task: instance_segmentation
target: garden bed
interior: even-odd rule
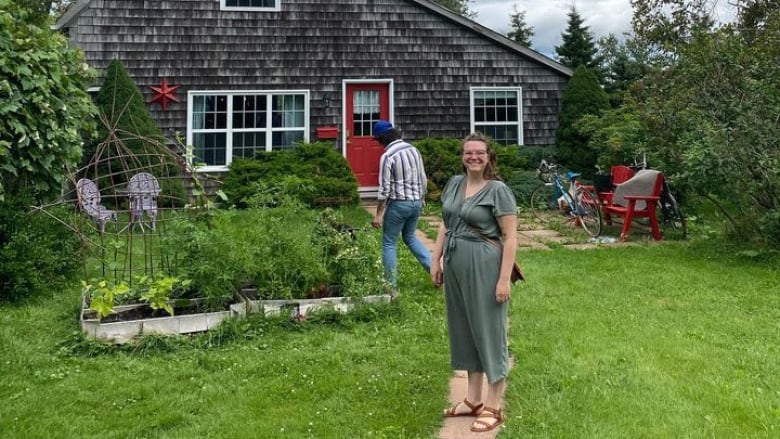
[[[252,299],[252,294],[244,289],[245,297],[242,302],[231,304],[223,311],[204,311],[204,299],[177,300],[171,303],[174,308],[174,315],[170,316],[161,310],[152,310],[148,304],[117,305],[111,313],[101,320],[96,311],[89,309],[85,303],[81,310],[80,323],[82,332],[97,339],[111,341],[117,344],[124,344],[141,335],[150,334],[163,334],[168,335],[204,332],[214,328],[228,318],[242,317],[248,314],[261,312],[266,316],[278,316],[287,314],[293,319],[303,319],[312,311],[329,309],[344,313],[350,312],[358,303],[374,304],[389,303],[392,298],[388,295],[374,295],[357,298],[343,297],[330,297],[313,299],[267,300]]]
[[[88,308],[85,304],[82,308],[80,323],[82,331],[88,335],[101,340],[110,340],[118,344],[123,344],[140,335],[147,334],[186,334],[206,331],[215,327],[227,318],[235,316],[235,312],[229,308],[219,311],[204,311],[205,299],[180,300],[171,302],[175,314],[171,316],[162,310],[152,310],[148,304],[140,304],[120,305],[115,307],[111,314],[102,319],[98,316],[97,312]]]

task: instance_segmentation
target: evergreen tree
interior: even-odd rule
[[[555,49],[557,56],[559,62],[573,69],[579,66],[584,66],[592,70],[597,73],[601,60],[596,56],[597,50],[591,33],[588,26],[584,26],[584,22],[576,8],[573,5],[568,14],[568,25],[566,30],[562,35],[563,42],[561,46],[556,46]]]
[[[433,2],[438,4],[442,6],[467,18],[473,19],[477,16],[477,12],[472,10],[468,7],[469,0],[433,0]]]
[[[87,146],[83,160],[86,166],[82,171],[87,178],[100,179],[99,187],[123,187],[134,173],[143,171],[151,173],[160,180],[162,190],[168,200],[180,200],[184,199],[180,176],[184,166],[183,159],[168,147],[160,129],[151,115],[143,99],[142,94],[120,61],[115,59],[109,65],[106,71],[104,82],[96,97],[100,120],[97,141]]]
[[[525,20],[526,11],[520,11],[517,4],[514,4],[512,14],[510,14],[510,31],[507,35],[507,37],[524,46],[530,48],[532,43],[532,39],[534,35],[534,28],[528,25]]]
[[[564,91],[557,135],[557,146],[559,158],[564,165],[588,177],[594,173],[598,155],[598,151],[588,145],[589,139],[587,135],[583,134],[576,129],[575,124],[582,116],[587,115],[599,116],[601,112],[609,107],[609,101],[607,93],[602,89],[595,74],[584,66],[580,65],[575,70]]]
[[[599,69],[604,73],[602,84],[609,95],[613,107],[617,107],[622,101],[622,96],[632,84],[644,77],[648,70],[648,52],[632,38],[628,38],[621,43],[613,33],[598,40],[599,52],[599,59],[603,62]]]
[[[96,102],[102,123],[99,127],[97,142],[89,145],[85,151],[84,162],[89,163],[92,159],[100,142],[111,142],[120,139],[128,149],[137,154],[143,154],[145,150],[145,145],[147,141],[164,143],[161,131],[151,116],[143,100],[143,95],[127,72],[121,62],[115,59],[109,65],[106,71],[104,82],[97,95]],[[111,139],[114,134],[119,139]]]

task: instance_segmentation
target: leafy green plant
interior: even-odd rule
[[[0,200],[4,199],[4,194],[30,188],[41,194],[56,196],[66,179],[68,169],[77,165],[81,155],[82,133],[93,133],[95,129],[94,118],[95,107],[86,91],[87,87],[95,77],[95,72],[87,65],[81,52],[68,46],[65,36],[51,30],[48,21],[41,23],[26,3],[9,0],[0,0],[0,95],[3,99],[0,108]]]
[[[89,298],[89,309],[96,311],[101,318],[108,316],[114,309],[117,299],[129,293],[131,288],[124,282],[113,283],[103,279],[99,280],[93,280],[91,284],[83,280],[81,281],[82,289],[82,295]]]
[[[179,277],[162,275],[156,276],[148,276],[144,275],[137,278],[134,288],[138,288],[141,292],[140,299],[148,303],[153,310],[164,309],[170,316],[174,315],[174,310],[171,301],[176,290],[183,290],[190,286],[192,280],[186,279],[180,279]]]
[[[79,241],[62,222],[57,221],[52,217],[36,210],[30,211],[30,207],[33,203],[33,198],[24,192],[7,196],[0,204],[0,301],[15,301],[60,288],[74,281],[80,268]],[[53,208],[48,213],[66,218],[72,213],[63,208]]]

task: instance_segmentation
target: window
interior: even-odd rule
[[[523,145],[522,97],[521,88],[471,88],[471,115],[472,131],[479,131],[493,138],[497,142],[504,145]]]
[[[308,107],[309,94],[305,91],[279,92],[237,92],[190,92],[188,103],[188,131],[187,142],[194,147],[195,162],[206,164],[202,169],[206,171],[225,170],[234,157],[253,157],[256,152],[281,150],[292,148],[299,142],[308,141]]]
[[[220,10],[239,11],[280,11],[280,0],[220,0]]]

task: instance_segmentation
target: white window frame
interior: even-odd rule
[[[524,123],[523,110],[522,87],[471,87],[469,93],[470,124],[471,132],[479,131],[475,117],[475,96],[477,92],[493,91],[512,92],[516,93],[518,105],[517,112],[518,116],[517,125],[518,134],[517,145],[524,145],[523,130]],[[495,122],[480,122],[479,125],[484,126],[506,126],[512,124],[509,122],[493,121]]]
[[[252,95],[264,95],[268,97],[268,112],[271,113],[272,96],[283,96],[304,95],[304,113],[303,142],[309,142],[310,138],[310,90],[194,90],[188,92],[187,105],[187,118],[186,139],[187,145],[193,145],[194,132],[203,133],[226,133],[226,148],[225,165],[204,165],[197,168],[197,172],[223,172],[228,170],[233,158],[233,132],[258,131],[254,130],[233,128],[233,97],[237,95],[245,96]],[[226,129],[193,129],[194,96],[227,96],[227,116]],[[266,143],[265,152],[273,152],[273,134],[286,131],[301,131],[299,127],[292,128],[274,127],[269,124],[265,129]]]
[[[227,11],[243,11],[260,12],[264,12],[281,11],[281,0],[274,0],[275,6],[271,7],[263,7],[229,6],[227,4],[227,0],[220,0],[220,10]]]

